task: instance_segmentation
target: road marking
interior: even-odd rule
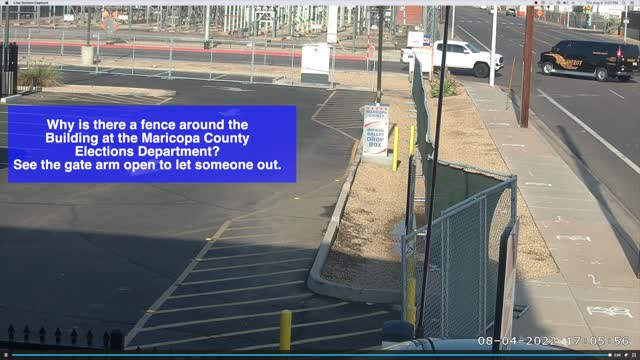
[[[589,315],[593,315],[595,313],[600,313],[612,316],[620,315],[624,316],[628,316],[629,318],[633,318],[632,313],[631,315],[630,309],[622,307],[612,306],[608,308],[604,307],[600,307],[596,306],[597,307],[588,307],[586,308]]]
[[[509,123],[499,122],[490,122],[489,125],[504,126],[510,126],[510,124]]]
[[[542,186],[552,187],[552,184],[547,183],[533,182],[525,182],[525,185]]]
[[[315,342],[335,339],[356,336],[370,334],[380,332],[383,330],[381,329],[375,329],[371,330],[368,330],[356,332],[335,335],[320,337],[306,339],[292,342],[291,345],[297,345]],[[233,349],[233,351],[248,351],[261,349],[278,347],[280,343],[273,343],[271,344],[261,345],[237,349]]]
[[[492,51],[490,49],[481,42],[474,36],[466,30],[460,26],[458,25],[456,26],[469,36],[474,39],[477,43],[483,47],[488,51]]]
[[[267,262],[238,265],[229,266],[223,267],[209,268],[193,270],[192,273],[210,272],[213,271],[225,270],[241,268],[257,266],[278,264],[287,263],[295,261],[301,261],[306,260],[308,261],[313,259],[313,257],[305,257],[303,258],[290,259],[284,260]]]
[[[220,237],[219,240],[223,240],[238,239],[245,238],[262,237],[275,236],[280,234],[278,233],[270,233],[266,234],[260,234],[244,235],[232,236],[224,237]]]
[[[545,97],[549,101],[573,120],[585,130],[588,132],[599,141],[619,158],[635,171],[636,173],[640,175],[640,167],[634,163],[617,149],[598,134],[577,117],[544,92],[543,90],[537,89],[539,93]]]
[[[209,250],[210,252],[213,251],[221,249],[239,248],[246,247],[257,246],[261,246],[273,244],[281,244],[294,243],[298,240],[283,239],[279,239],[279,240],[270,241],[252,244],[245,244],[220,246],[216,246]]]
[[[581,241],[586,241],[590,242],[592,241],[590,237],[589,236],[577,235],[560,235],[555,238],[558,240],[562,240]]]
[[[156,314],[169,313],[196,310],[213,308],[224,307],[253,304],[265,302],[291,299],[298,298],[311,297],[315,295],[314,293],[302,293],[304,294],[277,297],[246,301],[230,303],[213,304],[209,305],[195,306],[189,307],[168,309],[155,311]]]
[[[298,272],[309,271],[309,269],[305,268],[303,269],[297,269],[281,271],[268,273],[264,273],[252,275],[233,277],[207,280],[186,282],[181,283],[181,285],[185,286],[219,282],[237,280],[255,278],[260,277],[276,275],[283,274]]]
[[[299,281],[293,281],[289,282],[258,286],[252,287],[241,288],[237,288],[225,290],[206,292],[190,294],[170,296],[169,295],[168,299],[174,299],[194,297],[201,296],[212,295],[237,292],[254,290],[284,286],[305,283],[304,279]]]
[[[610,92],[622,99],[624,99],[624,97],[616,92],[610,89],[608,89]]]
[[[205,258],[200,257],[198,261],[213,261],[227,259],[233,259],[237,258],[267,255],[285,253],[289,252],[302,251],[307,251],[311,249],[288,249],[286,250],[281,250],[262,252],[248,254],[232,255],[228,256],[212,257],[203,257]]]
[[[261,228],[259,229],[268,228],[273,228],[269,225],[261,225],[259,226],[253,226],[235,227],[231,227],[226,229],[226,231],[239,230],[243,230]]]
[[[179,344],[225,337],[251,334],[279,330],[280,326],[272,327],[225,333],[192,338],[148,344],[140,345],[140,348],[151,348],[155,347]],[[292,328],[297,328],[328,324],[358,319],[380,315],[386,314],[386,311],[379,311],[377,312],[354,316],[338,319],[319,321],[307,323],[296,324],[292,325]]]
[[[281,311],[276,311],[272,312],[240,315],[218,318],[207,319],[173,323],[164,324],[141,329],[140,332],[152,331],[171,328],[193,325],[199,324],[216,322],[251,318],[278,315],[280,315]],[[333,304],[292,310],[290,311],[293,313],[299,313],[317,310],[329,309],[351,304],[348,302],[341,302]]]
[[[334,127],[324,123],[316,119],[316,117],[325,106],[333,97],[336,93],[336,91],[333,91],[329,96],[316,111],[316,112],[312,115],[311,120],[321,125],[338,132],[347,137],[355,141],[359,141],[360,140]]]
[[[597,285],[601,283],[599,282],[597,282],[595,276],[592,274],[588,274],[588,278],[589,276],[592,280],[593,285]]]
[[[197,266],[198,263],[194,258],[172,285],[166,289],[164,293],[154,302],[148,310],[154,311],[158,311],[159,309],[180,285],[179,284],[183,282],[190,272]],[[143,315],[128,333],[125,338],[125,348],[138,333],[143,326],[147,323],[152,314],[148,312]],[[195,258],[200,258],[205,255],[208,250],[216,241],[207,241],[199,253]],[[231,221],[226,220],[212,237],[215,239],[220,236],[231,223]]]
[[[525,145],[521,144],[502,144],[502,146],[520,147],[525,147]]]

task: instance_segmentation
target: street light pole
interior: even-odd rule
[[[454,4],[452,7],[452,17],[451,22],[452,20],[451,33],[451,39],[454,39],[455,37],[455,13],[456,7]]]
[[[384,6],[378,6],[378,15],[379,19],[378,24],[378,54],[377,85],[377,103],[381,102],[382,94],[382,56],[383,40],[384,18]]]

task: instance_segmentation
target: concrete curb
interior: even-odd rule
[[[398,290],[358,288],[335,282],[328,280],[322,278],[321,274],[333,243],[335,239],[337,232],[355,176],[357,170],[361,161],[362,142],[360,143],[353,163],[350,167],[349,174],[343,186],[330,221],[309,274],[307,281],[307,286],[314,292],[319,294],[357,302],[382,303],[389,304],[397,304],[401,303],[401,292]]]
[[[147,96],[168,97],[172,97],[176,95],[176,91],[172,90],[139,88],[107,86],[81,85],[62,85],[64,86],[48,87],[42,89],[43,92],[61,93],[72,93],[95,94],[109,94],[127,96]]]
[[[13,102],[11,101],[21,97],[23,96],[20,94],[17,94],[13,95],[6,97],[0,99],[0,103],[5,104],[7,104]]]

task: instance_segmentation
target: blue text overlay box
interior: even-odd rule
[[[9,106],[9,182],[256,182],[296,182],[296,108],[292,106]]]

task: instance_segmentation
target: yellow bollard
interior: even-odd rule
[[[287,310],[282,310],[280,316],[280,351],[290,351],[291,347],[291,327],[292,315],[291,311]]]
[[[393,160],[393,172],[397,171],[398,161],[398,152],[399,132],[397,125],[394,129],[394,141]]]
[[[407,278],[407,310],[406,315],[408,323],[409,322],[415,326],[416,322],[416,311],[415,302],[416,282],[416,278]]]
[[[410,131],[411,131],[410,136],[410,145],[409,154],[410,156],[413,155],[414,151],[415,141],[415,125],[412,125]]]
[[[407,317],[406,321],[407,321],[413,325],[415,326],[416,322],[416,307],[414,306],[409,306],[408,305],[406,313],[407,311],[406,317]]]

